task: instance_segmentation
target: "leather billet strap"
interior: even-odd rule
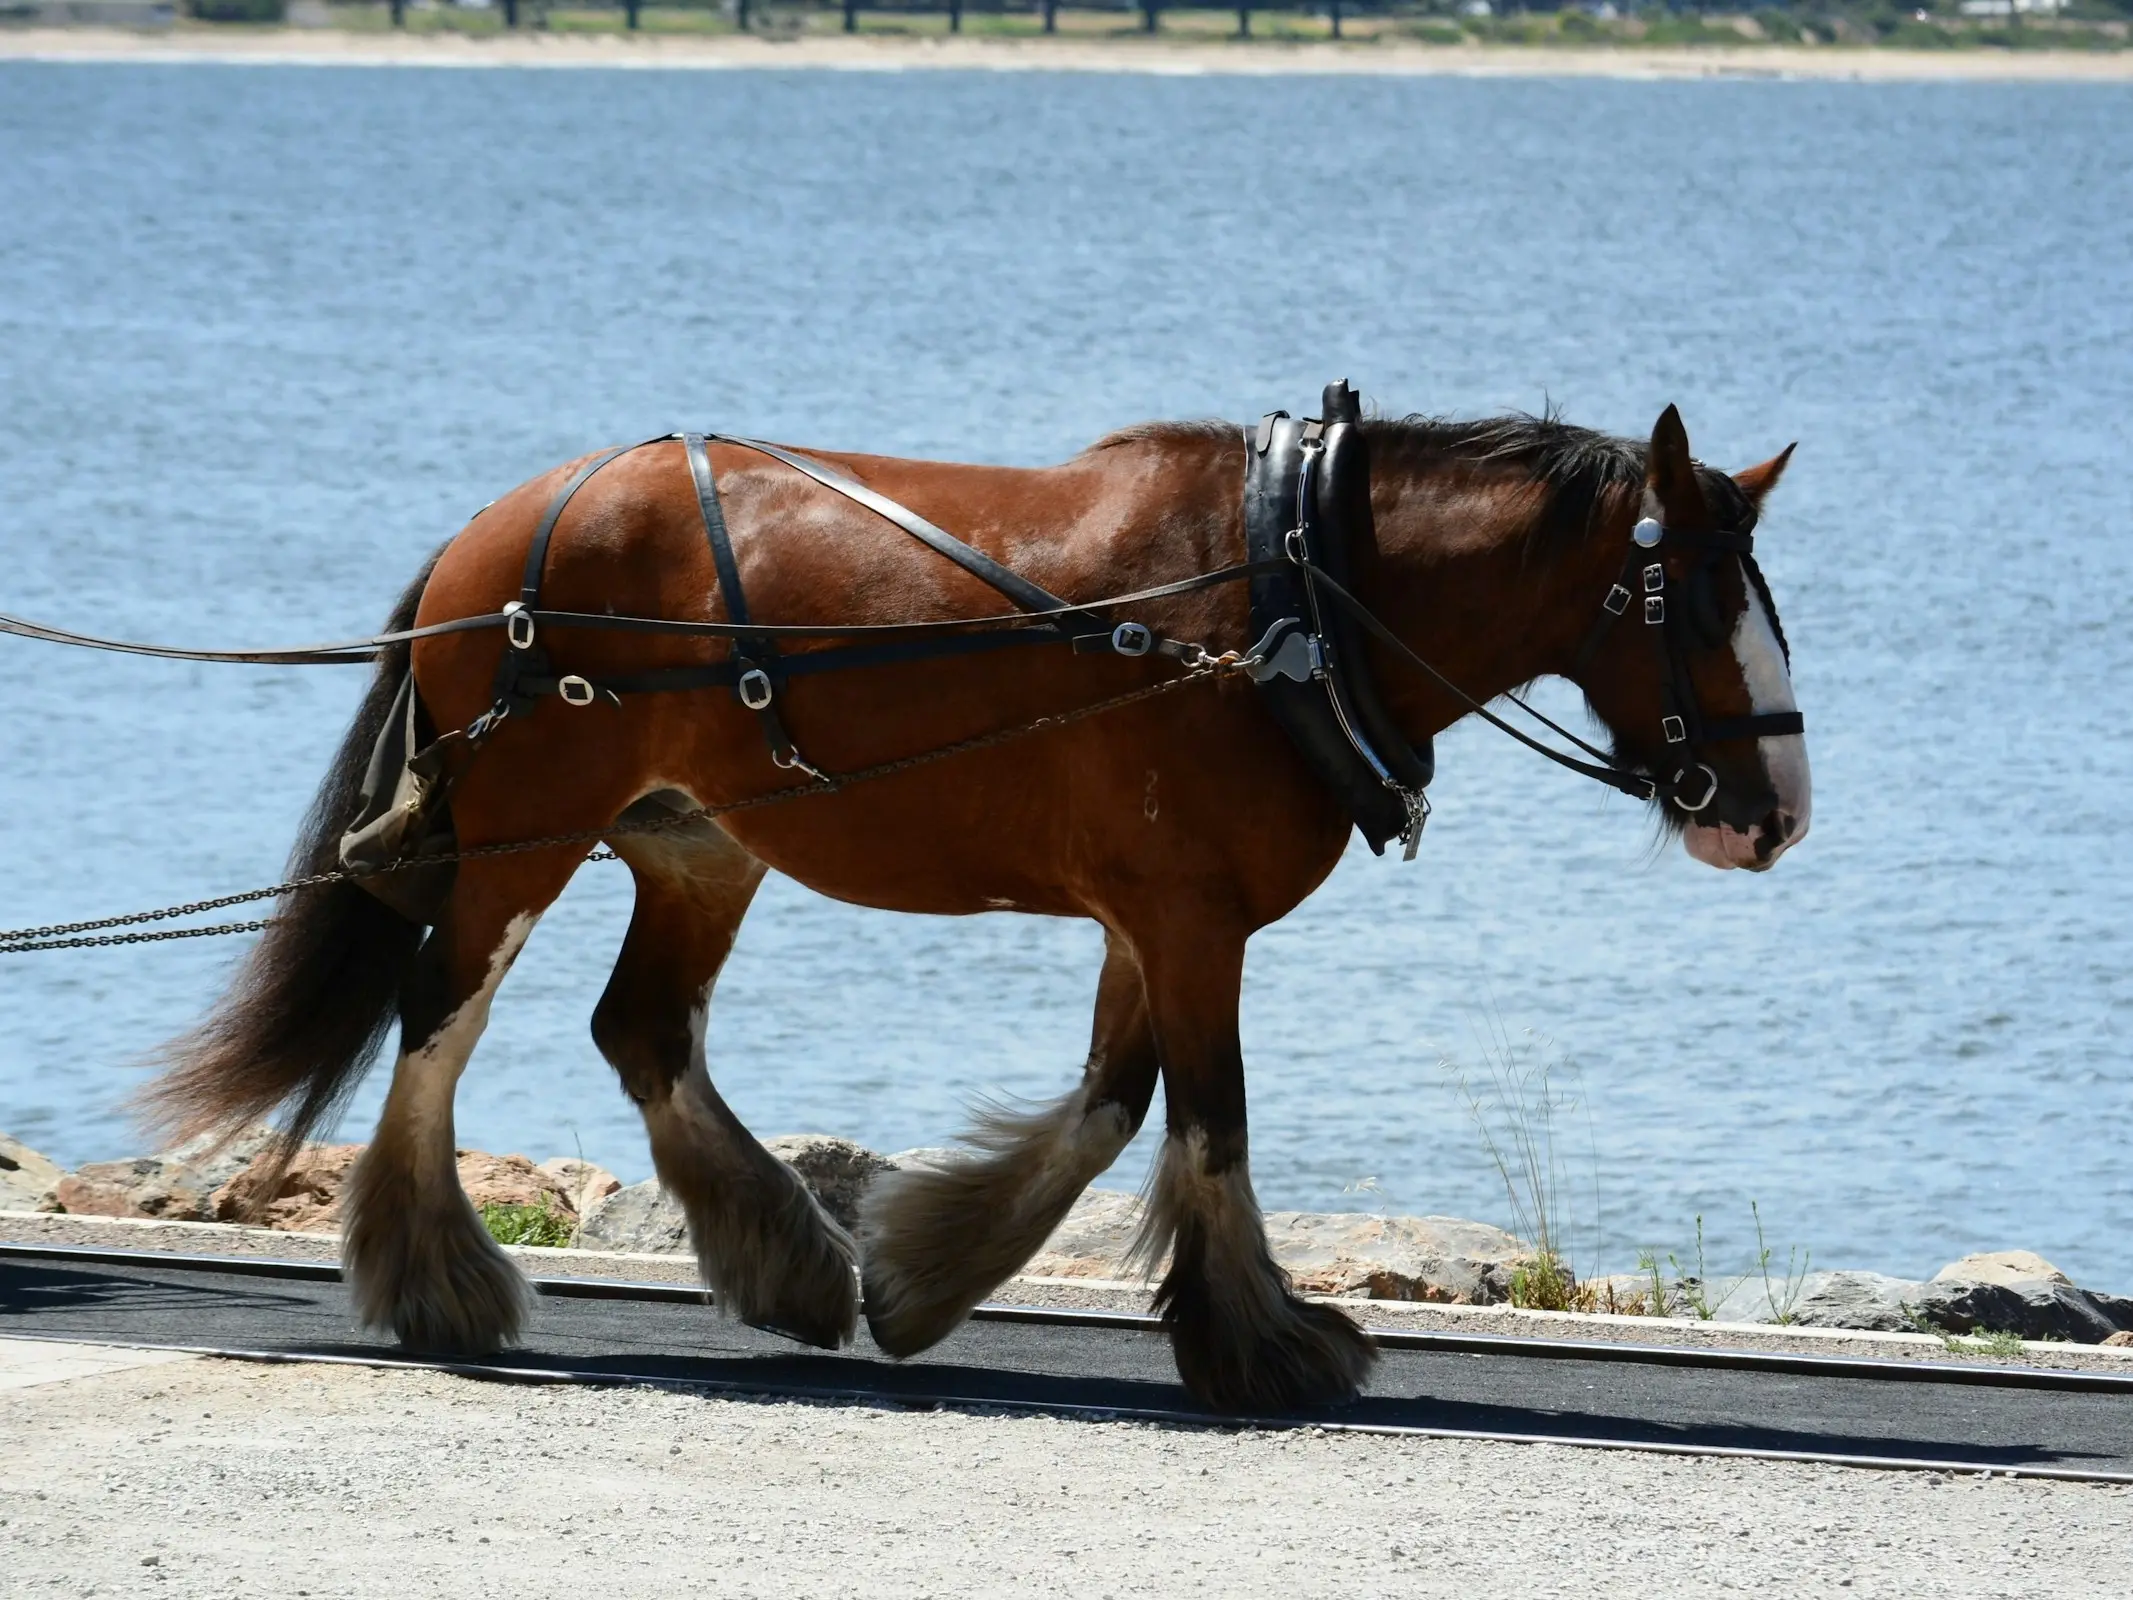
[[[813,770],[800,757],[773,701],[781,675],[779,650],[772,639],[758,635],[736,634],[729,665],[736,695],[756,713],[774,762],[779,768]],[[719,589],[731,622],[745,629],[751,620],[730,537],[722,512],[704,435],[685,432],[683,443],[706,537],[713,557]]]
[[[1244,510],[1247,560],[1259,567],[1251,583],[1252,633],[1267,644],[1270,662],[1255,674],[1265,703],[1312,768],[1338,795],[1375,853],[1397,837],[1413,848],[1427,807],[1422,795],[1435,772],[1431,742],[1410,743],[1376,696],[1361,632],[1346,611],[1322,603],[1315,574],[1325,573],[1344,588],[1353,578],[1351,551],[1370,538],[1369,471],[1357,400],[1344,382],[1327,387],[1323,419],[1301,420],[1280,412],[1268,414],[1249,438]]]

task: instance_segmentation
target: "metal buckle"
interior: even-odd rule
[[[1304,528],[1300,525],[1289,529],[1284,535],[1283,544],[1284,552],[1288,559],[1298,564],[1305,564],[1309,558],[1307,537]]]
[[[1639,520],[1632,529],[1633,542],[1641,548],[1656,548],[1665,538],[1665,527],[1656,519],[1647,517]]]
[[[1662,719],[1662,729],[1666,742],[1670,744],[1678,744],[1686,741],[1685,719],[1677,715],[1664,715]]]
[[[1663,565],[1655,562],[1645,566],[1643,570],[1643,588],[1646,593],[1658,593],[1664,590],[1666,578]]]
[[[773,697],[773,686],[767,674],[761,668],[751,668],[739,675],[736,681],[736,691],[744,706],[755,711],[762,711],[770,705]]]
[[[1665,603],[1663,595],[1648,595],[1644,601],[1644,620],[1647,625],[1656,625],[1663,624],[1665,617]]]
[[[533,646],[535,637],[535,625],[534,618],[521,601],[511,601],[503,607],[507,637],[512,647],[521,650],[527,650]]]
[[[560,697],[569,705],[583,707],[593,704],[597,693],[594,685],[584,677],[576,675],[568,675],[557,679],[557,690]]]
[[[1402,861],[1409,862],[1416,859],[1423,832],[1431,812],[1431,807],[1425,792],[1401,790],[1400,794],[1406,810],[1406,827],[1401,836],[1403,847]]]
[[[1617,582],[1612,587],[1603,601],[1603,609],[1609,613],[1618,616],[1625,612],[1632,598],[1631,590]]]
[[[1707,787],[1702,796],[1693,803],[1683,800],[1678,793],[1671,797],[1677,807],[1687,813],[1698,813],[1709,806],[1718,792],[1719,781],[1714,769],[1707,764],[1697,763],[1696,770],[1700,770],[1706,777]],[[1676,773],[1677,781],[1681,774]]]
[[[1119,655],[1137,657],[1147,655],[1154,645],[1154,636],[1151,630],[1143,625],[1133,622],[1123,622],[1112,631],[1111,640],[1112,648]]]

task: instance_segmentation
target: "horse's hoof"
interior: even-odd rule
[[[1223,1316],[1204,1303],[1187,1310],[1177,1298],[1164,1307],[1163,1319],[1171,1334],[1174,1357],[1182,1382],[1199,1402],[1213,1410],[1233,1414],[1260,1414],[1345,1404],[1355,1399],[1376,1358],[1376,1348],[1367,1334],[1339,1310],[1283,1294],[1278,1314],[1271,1318]]]
[[[745,1325],[817,1348],[835,1350],[851,1344],[857,1330],[859,1302],[852,1247],[846,1234],[811,1208],[804,1214],[810,1225],[806,1230],[795,1228],[780,1251],[765,1254],[758,1271],[713,1289],[718,1303]]]
[[[898,1296],[870,1266],[865,1275],[862,1299],[872,1340],[884,1353],[899,1360],[914,1356],[939,1343],[967,1319],[967,1312],[958,1305],[929,1305]]]

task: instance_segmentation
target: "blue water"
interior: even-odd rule
[[[233,645],[368,632],[421,557],[485,500],[567,455],[689,423],[890,452],[1042,462],[1132,419],[1307,408],[1326,378],[1347,374],[1387,411],[1562,406],[1573,419],[1636,433],[1677,400],[1706,459],[1736,467],[1804,441],[1766,523],[1765,559],[1791,634],[1817,780],[1814,834],[1768,877],[1713,873],[1656,844],[1642,810],[1557,773],[1484,729],[1442,740],[1436,821],[1414,866],[1353,854],[1319,896],[1253,945],[1246,1000],[1256,1182],[1269,1205],[1511,1216],[1455,1079],[1499,1029],[1582,1102],[1558,1120],[1566,1225],[1582,1266],[1685,1245],[1703,1213],[1718,1263],[1747,1249],[1750,1205],[1818,1261],[1921,1273],[1973,1247],[2034,1247],[2090,1283],[2133,1288],[2133,874],[2118,831],[2132,785],[2133,93],[2123,88],[804,74],[554,73],[2,65],[0,86],[0,608],[130,636]],[[356,673],[158,664],[0,640],[0,926],[93,916],[269,882],[359,688]],[[1100,946],[1093,929],[1008,916],[944,922],[861,912],[775,881],[757,904],[713,1009],[714,1072],[759,1132],[830,1129],[887,1149],[941,1141],[972,1096],[1056,1094],[1077,1071]],[[144,1052],[200,1014],[239,950],[229,941],[0,959],[0,1126],[70,1162],[133,1150],[122,1107]],[[536,935],[461,1092],[464,1142],[649,1172],[641,1130],[585,1031],[628,910],[620,869],[589,867]]]

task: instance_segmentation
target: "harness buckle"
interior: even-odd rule
[[[1647,625],[1659,625],[1665,622],[1665,601],[1663,595],[1650,595],[1645,598],[1643,608],[1644,620]]]
[[[1646,565],[1643,569],[1643,588],[1646,593],[1659,593],[1664,590],[1666,578],[1663,565],[1657,562]]]
[[[1111,642],[1113,650],[1119,655],[1131,657],[1145,656],[1153,648],[1155,641],[1152,631],[1145,626],[1134,622],[1123,622],[1112,631]]]
[[[531,650],[535,639],[535,620],[522,601],[513,601],[506,604],[503,608],[507,638],[512,647],[519,650]]]
[[[1423,832],[1431,812],[1431,807],[1425,792],[1418,790],[1402,790],[1400,795],[1406,810],[1406,826],[1400,837],[1403,847],[1402,862],[1411,862],[1416,859]]]
[[[1610,614],[1618,616],[1625,612],[1633,596],[1630,590],[1620,583],[1615,583],[1603,600],[1603,609]]]
[[[1283,543],[1284,551],[1288,559],[1300,565],[1308,563],[1309,558],[1308,541],[1304,528],[1300,525],[1290,529],[1284,534]]]
[[[1662,729],[1666,742],[1670,744],[1678,744],[1686,741],[1685,719],[1678,715],[1664,715],[1662,719]]]
[[[748,709],[759,712],[769,708],[773,698],[773,688],[770,678],[762,669],[751,667],[737,677],[735,687],[739,698]]]
[[[567,704],[578,707],[588,706],[594,703],[597,693],[594,685],[587,679],[578,675],[567,675],[557,679],[557,693]]]

